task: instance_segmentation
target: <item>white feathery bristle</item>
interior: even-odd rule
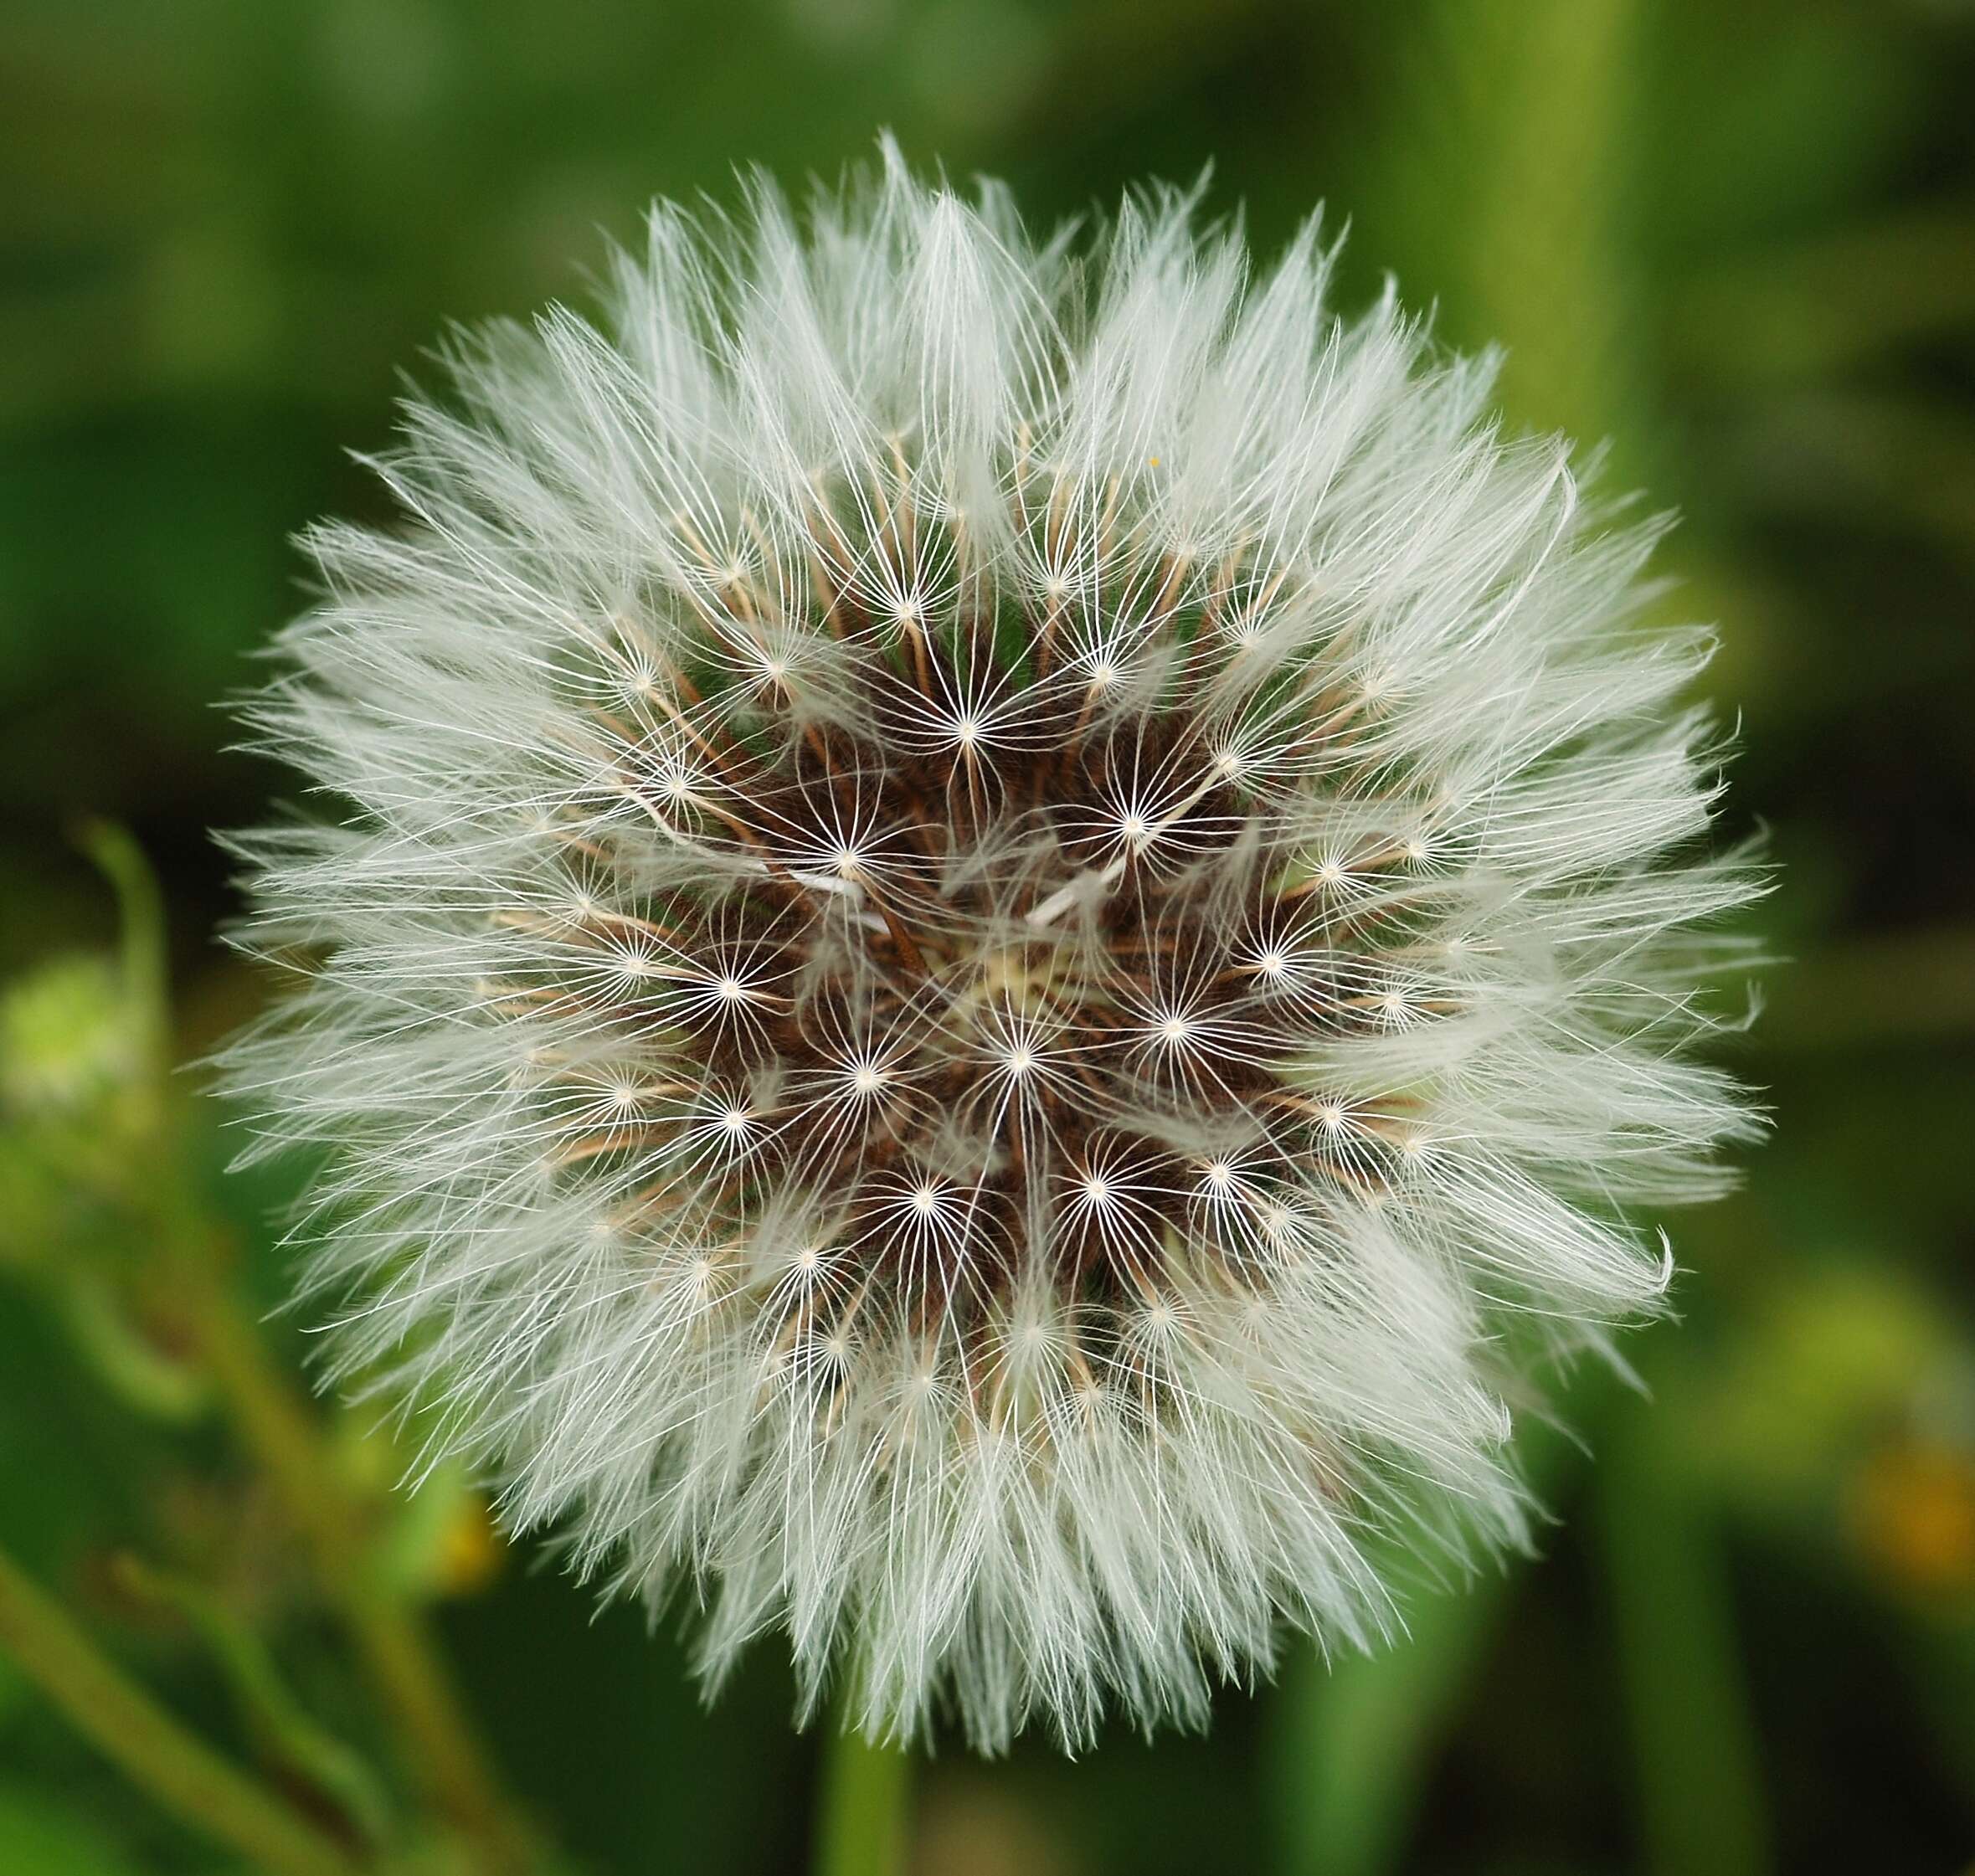
[[[342,805],[337,819],[241,837],[255,907],[245,942],[300,973],[297,989],[227,1056],[265,1146],[326,1149],[297,1236],[310,1295],[333,1298],[332,1375],[426,1410],[434,1446],[481,1467],[512,1528],[557,1527],[579,1567],[625,1591],[703,1603],[703,1671],[716,1682],[761,1630],[786,1630],[807,1710],[836,1676],[868,1730],[911,1736],[949,1714],[985,1750],[1035,1721],[1078,1746],[1115,1704],[1143,1724],[1201,1720],[1213,1681],[1268,1671],[1288,1632],[1369,1645],[1396,1622],[1371,1539],[1440,1575],[1525,1536],[1526,1503],[1506,1437],[1537,1370],[1659,1305],[1670,1264],[1623,1208],[1714,1192],[1710,1149],[1751,1127],[1734,1087],[1686,1057],[1700,980],[1736,954],[1700,932],[1755,890],[1744,863],[1709,856],[1710,732],[1679,700],[1709,641],[1643,628],[1641,566],[1654,532],[1588,502],[1561,447],[1504,440],[1486,419],[1487,365],[1437,357],[1388,297],[1354,322],[1332,314],[1314,224],[1266,275],[1174,193],[1130,199],[1109,229],[1036,243],[991,186],[974,200],[912,179],[887,145],[882,171],[795,213],[764,184],[738,223],[655,209],[644,256],[618,255],[600,321],[560,311],[458,344],[450,402],[416,401],[383,472],[407,513],[402,531],[318,530],[323,598],[280,642],[284,671],[249,707],[261,744]]]

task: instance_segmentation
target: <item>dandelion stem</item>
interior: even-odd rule
[[[846,1714],[823,1740],[812,1862],[813,1876],[903,1876],[907,1859],[911,1773],[910,1755],[897,1747],[871,1743]]]
[[[234,1850],[271,1876],[354,1876],[360,1866],[333,1841],[193,1734],[111,1663],[3,1551],[0,1550],[0,1643],[69,1719],[137,1785],[195,1829]]]

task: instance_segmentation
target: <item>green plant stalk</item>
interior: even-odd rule
[[[1342,1654],[1329,1662],[1306,1647],[1283,1678],[1276,1708],[1278,1725],[1273,1780],[1282,1868],[1292,1876],[1387,1876],[1405,1861],[1422,1787],[1520,1586],[1517,1563],[1505,1560],[1463,1586],[1417,1589],[1408,1599],[1403,1637],[1368,1655]],[[1559,1429],[1536,1421],[1517,1436],[1525,1483],[1536,1503],[1555,1498],[1580,1455]],[[1614,1377],[1595,1370],[1584,1375],[1571,1396],[1575,1416],[1589,1432],[1609,1414],[1618,1392]]]
[[[1774,1866],[1756,1735],[1737,1656],[1734,1625],[1709,1514],[1680,1471],[1671,1426],[1642,1410],[1618,1417],[1598,1475],[1620,1674],[1629,1713],[1647,1868],[1666,1876],[1705,1871],[1711,1876],[1764,1876]]]
[[[1469,1584],[1422,1595],[1409,1614],[1406,1635],[1373,1655],[1342,1655],[1327,1664],[1309,1653],[1284,1678],[1277,1707],[1283,1737],[1278,1744],[1273,1781],[1284,1876],[1384,1876],[1398,1867],[1416,1818],[1418,1797],[1438,1748],[1495,1634],[1509,1597],[1506,1576],[1498,1571]]]
[[[227,1680],[249,1737],[256,1742],[257,1755],[285,1779],[297,1777],[329,1801],[346,1825],[352,1845],[374,1854],[392,1839],[391,1807],[371,1768],[358,1753],[315,1720],[290,1690],[262,1637],[219,1596],[195,1580],[126,1555],[119,1560],[118,1579],[139,1597],[176,1610],[194,1626]]]
[[[323,1442],[314,1414],[270,1357],[264,1339],[213,1267],[213,1254],[195,1244],[170,1260],[175,1304],[229,1409],[243,1442],[270,1478],[306,1545],[327,1597],[357,1647],[364,1670],[402,1739],[409,1771],[433,1802],[478,1845],[491,1873],[526,1869],[535,1858],[528,1832],[501,1787],[441,1662],[440,1652],[421,1614],[378,1579],[367,1558],[360,1509]]]
[[[823,1738],[812,1858],[813,1876],[902,1876],[907,1863],[912,1758],[905,1750],[870,1743],[846,1715],[841,1716]]]
[[[164,917],[156,881],[137,844],[119,826],[92,821],[79,830],[78,841],[115,886],[122,917],[124,988],[141,1035],[151,1107],[148,1129],[162,1176],[133,1175],[124,1200],[157,1233],[155,1308],[177,1323],[223,1397],[241,1441],[270,1479],[307,1550],[326,1597],[352,1640],[363,1668],[402,1745],[409,1771],[429,1801],[476,1844],[488,1876],[526,1869],[535,1859],[535,1843],[493,1775],[420,1612],[382,1580],[368,1553],[364,1510],[336,1464],[309,1404],[271,1359],[265,1341],[226,1278],[222,1235],[187,1182],[169,1169],[182,1164],[167,1096],[169,1022]]]
[[[238,1852],[268,1876],[357,1876],[360,1868],[332,1839],[190,1732],[103,1656],[59,1607],[0,1550],[0,1643],[74,1724],[132,1781],[193,1828]]]

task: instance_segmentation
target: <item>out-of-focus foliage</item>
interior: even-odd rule
[[[1721,621],[1715,696],[1741,721],[1730,831],[1766,825],[1782,874],[1762,918],[1781,967],[1734,1066],[1766,1088],[1778,1128],[1735,1200],[1674,1225],[1684,1319],[1630,1345],[1652,1399],[1587,1374],[1566,1411],[1598,1458],[1551,1436],[1531,1456],[1561,1520],[1540,1562],[1414,1609],[1415,1642],[1379,1662],[1290,1665],[1273,1690],[1228,1696],[1205,1740],[1112,1741],[1076,1766],[1029,1748],[1000,1767],[945,1753],[920,1778],[919,1860],[937,1871],[1951,1871],[1975,1860],[1975,1331],[1967,1144],[1975,1117],[1975,10],[1959,0],[10,0],[0,41],[0,1539],[172,1708],[357,1839],[423,1801],[389,1745],[292,1504],[270,1485],[154,1281],[162,1218],[201,1220],[249,1322],[280,1299],[281,1175],[223,1182],[224,1141],[191,1077],[149,1074],[141,876],[121,866],[126,917],[71,838],[86,815],[128,825],[162,877],[178,1060],[190,1060],[265,992],[212,943],[227,897],[207,827],[251,820],[282,778],[236,755],[213,700],[248,677],[244,657],[299,601],[290,532],[316,513],[379,514],[379,493],[344,451],[385,439],[396,377],[445,326],[568,295],[652,193],[731,195],[733,163],[835,174],[889,123],[916,158],[1006,175],[1039,218],[1101,207],[1143,174],[1196,175],[1269,246],[1319,198],[1352,217],[1345,292],[1366,297],[1390,266],[1452,344],[1503,342],[1512,416],[1611,442],[1609,479],[1683,511],[1664,556],[1669,611]],[[352,1408],[318,1431],[369,1595],[436,1622],[496,1753],[534,1818],[589,1871],[793,1868],[802,1859],[813,1746],[791,1736],[773,1648],[710,1714],[692,1696],[673,1642],[498,1543],[459,1481],[393,1504],[399,1452],[374,1408]],[[24,1876],[232,1868],[121,1783],[0,1660],[0,1870]],[[306,1339],[280,1314],[261,1329],[275,1370],[301,1373]]]

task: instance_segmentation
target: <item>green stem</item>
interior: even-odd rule
[[[324,1446],[314,1413],[270,1359],[259,1331],[242,1313],[229,1288],[213,1271],[212,1253],[194,1244],[171,1261],[178,1308],[248,1448],[270,1478],[312,1558],[316,1577],[356,1646],[363,1667],[405,1744],[409,1770],[436,1804],[481,1847],[490,1871],[522,1870],[533,1860],[527,1833],[500,1788],[421,1614],[378,1583],[366,1556],[363,1512]]]
[[[1756,1735],[1743,1682],[1724,1571],[1707,1511],[1680,1472],[1669,1422],[1638,1409],[1623,1416],[1607,1441],[1600,1470],[1607,1576],[1612,1599],[1621,1682],[1629,1711],[1647,1867],[1655,1873],[1708,1872],[1710,1876],[1764,1876],[1773,1866]]]
[[[870,1743],[846,1714],[823,1738],[813,1853],[813,1876],[903,1876],[907,1860],[912,1760],[904,1750]]]
[[[111,822],[91,820],[84,824],[75,836],[78,844],[113,885],[120,910],[124,989],[132,1016],[140,1027],[143,1056],[161,1090],[168,1069],[166,1055],[168,1020],[167,951],[164,910],[159,885],[141,850],[126,829]]]
[[[348,1483],[326,1443],[319,1416],[276,1363],[227,1278],[224,1241],[188,1183],[167,1170],[181,1163],[167,1092],[168,995],[164,919],[157,885],[134,840],[116,825],[93,821],[80,830],[79,841],[115,885],[122,910],[126,995],[141,1025],[153,1101],[151,1123],[156,1162],[146,1155],[124,1196],[134,1213],[153,1222],[161,1249],[152,1272],[158,1312],[177,1321],[224,1401],[241,1441],[270,1480],[309,1555],[323,1594],[351,1637],[365,1673],[401,1742],[409,1772],[427,1796],[476,1846],[487,1876],[524,1870],[535,1860],[537,1844],[496,1781],[421,1611],[382,1581],[369,1557],[368,1507]]]
[[[138,1785],[195,1829],[231,1848],[270,1876],[356,1876],[359,1868],[333,1841],[192,1734],[99,1652],[62,1611],[0,1550],[0,1642],[80,1730]]]
[[[406,1745],[409,1768],[430,1798],[482,1848],[491,1870],[524,1870],[533,1858],[527,1832],[498,1784],[422,1616],[378,1582],[365,1554],[364,1514],[329,1454],[309,1406],[270,1359],[265,1343],[201,1248],[188,1248],[173,1262],[183,1314],[246,1446],[272,1481],[311,1556],[322,1589],[352,1639],[366,1673]]]
[[[1420,1794],[1500,1631],[1513,1596],[1529,1586],[1524,1566],[1507,1561],[1484,1570],[1470,1585],[1419,1586],[1407,1596],[1405,1636],[1369,1655],[1343,1653],[1327,1663],[1309,1648],[1284,1676],[1277,1699],[1278,1733],[1274,1781],[1283,1869],[1297,1876],[1386,1876],[1406,1863],[1409,1834],[1418,1822]],[[1528,1488],[1539,1503],[1556,1498],[1578,1452],[1558,1431],[1538,1422],[1523,1428],[1517,1439]],[[1604,1417],[1613,1395],[1612,1379],[1588,1373],[1571,1397],[1576,1416],[1588,1432]]]
[[[1274,1779],[1284,1870],[1293,1876],[1383,1876],[1399,1867],[1419,1814],[1418,1798],[1448,1731],[1503,1617],[1509,1598],[1506,1575],[1491,1573],[1474,1583],[1423,1591],[1408,1611],[1407,1635],[1372,1656],[1343,1654],[1326,1663],[1309,1647],[1278,1688],[1276,1709],[1283,1730]]]

